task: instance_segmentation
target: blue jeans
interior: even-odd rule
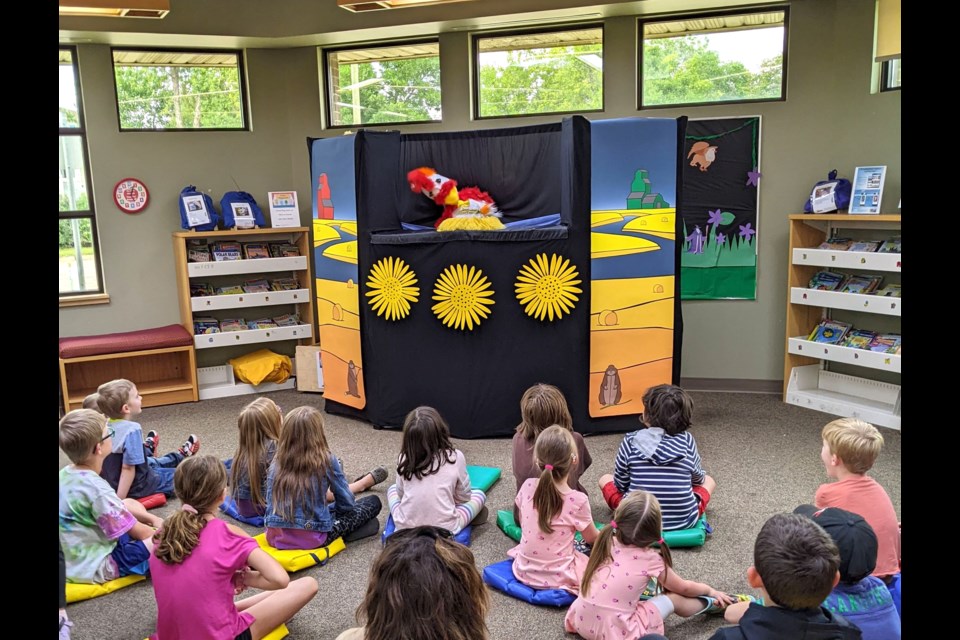
[[[158,479],[158,484],[157,491],[163,493],[169,497],[174,496],[174,474],[176,468],[185,457],[179,451],[175,451],[159,458],[147,457],[146,459],[149,466],[154,472]]]

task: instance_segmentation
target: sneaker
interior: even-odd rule
[[[489,515],[489,510],[485,504],[469,524],[474,525],[478,525],[486,523],[488,519]]]
[[[195,434],[191,434],[178,451],[185,457],[188,457],[197,453],[200,448],[200,440]]]
[[[722,614],[728,605],[723,605],[716,599],[709,596],[702,595],[697,597],[705,601],[708,605],[699,613],[708,614]],[[733,604],[744,602],[757,603],[763,605],[763,599],[746,594],[726,594],[733,599]]]
[[[154,429],[148,432],[144,442],[149,452],[150,457],[157,457],[157,453],[159,445],[159,434]]]
[[[354,531],[344,535],[343,538],[345,542],[353,542],[368,537],[376,535],[379,531],[379,521],[376,517],[370,519]]]

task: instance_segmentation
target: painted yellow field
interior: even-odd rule
[[[324,250],[323,256],[333,259],[352,264],[358,264],[357,251],[357,240],[347,241],[331,245]]]
[[[645,328],[632,329],[628,328],[618,331],[595,331],[590,333],[590,368],[591,374],[605,371],[608,365],[612,364],[619,369],[627,368],[640,364],[673,357],[673,329]]]
[[[362,364],[358,358],[353,360],[356,366],[360,368],[357,377],[357,383],[359,398],[347,393],[348,363],[337,353],[331,352],[321,348],[321,357],[324,373],[324,398],[332,400],[359,409],[364,408],[366,403]],[[359,343],[359,334],[356,341]]]
[[[321,220],[313,219],[314,243],[315,247],[331,240],[339,239],[340,235],[334,227],[339,226],[339,222],[330,220]]]
[[[637,211],[632,212],[638,216],[631,220],[624,225],[623,229],[628,231],[643,232],[653,232],[670,234],[672,236],[675,231],[676,218],[675,209],[657,209]]]
[[[324,351],[328,351],[345,362],[352,360],[358,364],[361,360],[360,334],[358,330],[336,325],[322,325],[321,330],[320,342]],[[323,367],[327,366],[326,360],[323,360]]]
[[[621,213],[613,211],[606,211],[600,210],[600,211],[591,211],[591,227],[593,227],[618,221],[622,220],[623,216]]]
[[[591,373],[590,378],[589,413],[592,417],[603,417],[638,414],[643,411],[642,398],[643,392],[650,387],[660,384],[669,384],[672,379],[672,373],[673,361],[671,357],[666,359],[619,370],[622,394],[621,402],[616,405],[603,407],[599,402],[600,387],[604,373]]]
[[[659,250],[659,245],[652,241],[643,238],[598,232],[591,232],[591,258],[594,259],[639,253],[650,251]]]
[[[641,305],[613,311],[615,315],[615,321],[607,310],[591,315],[590,328],[592,332],[614,331],[628,329],[655,327],[672,329],[674,325],[674,298],[670,298]]]
[[[635,305],[667,298],[675,297],[675,278],[670,275],[644,278],[600,280],[594,280],[591,285],[591,314],[595,314],[604,309],[616,310]]]
[[[326,300],[330,305],[339,304],[342,309],[355,315],[359,314],[359,294],[357,286],[355,283],[350,286],[346,283],[327,279],[317,278],[315,280],[318,299],[318,306]]]

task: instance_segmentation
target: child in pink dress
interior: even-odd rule
[[[563,589],[576,594],[588,560],[587,556],[574,548],[575,533],[579,531],[587,544],[597,539],[598,531],[593,522],[588,497],[568,486],[568,475],[578,462],[577,448],[572,433],[556,424],[541,432],[536,441],[534,449],[535,463],[541,471],[539,478],[528,479],[523,484],[515,500],[520,513],[521,539],[519,544],[507,553],[515,560],[512,566],[515,577],[524,584],[537,589]]]
[[[589,640],[636,638],[648,633],[664,633],[664,617],[674,612],[685,618],[703,612],[719,612],[739,598],[717,591],[708,585],[683,579],[673,571],[670,551],[661,537],[662,519],[659,502],[653,494],[643,490],[636,490],[625,497],[616,510],[610,524],[601,531],[584,573],[579,596],[570,607],[565,619],[565,629]],[[644,601],[640,597],[645,588],[655,596]]]

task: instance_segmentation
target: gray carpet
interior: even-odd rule
[[[800,503],[811,502],[816,488],[826,479],[820,458],[820,430],[832,416],[783,404],[778,396],[695,392],[694,433],[707,471],[718,481],[718,489],[706,514],[715,531],[703,548],[674,552],[675,570],[683,577],[705,582],[722,591],[751,593],[744,574],[752,559],[752,544],[762,523],[772,514],[791,510]],[[370,564],[380,549],[379,536],[354,543],[323,567],[303,571],[319,580],[320,594],[288,625],[293,639],[331,639],[354,624],[354,613],[364,594]],[[226,458],[233,455],[236,444],[236,417],[251,395],[146,409],[140,419],[145,431],[159,430],[163,452],[176,447],[190,432],[200,435],[203,452]],[[140,639],[154,631],[156,609],[151,586],[148,580],[102,598],[70,605],[67,612],[75,624],[73,640]],[[489,491],[490,523],[474,528],[472,548],[479,568],[506,558],[513,543],[495,526],[495,509],[508,509],[514,498],[509,439],[456,440],[469,464],[501,467],[504,477]],[[386,503],[385,490],[394,479],[400,432],[375,430],[368,424],[325,414],[327,435],[332,451],[343,459],[348,478],[381,464],[391,470],[390,479],[373,490]],[[538,608],[493,592],[488,621],[491,640],[575,638],[563,631],[563,611]],[[596,521],[611,517],[597,486],[597,478],[611,471],[622,433],[586,437],[594,465],[583,475]],[[887,444],[871,474],[887,489],[899,514],[901,498],[901,440],[899,431],[881,429]],[[700,616],[687,620],[671,615],[665,627],[670,640],[706,639],[722,624],[721,618]],[[304,404],[323,406],[321,395],[284,391],[270,395],[285,410]],[[180,503],[175,500],[156,512],[165,516]],[[381,526],[387,515],[385,508],[380,516]],[[67,463],[61,452],[60,465]]]

